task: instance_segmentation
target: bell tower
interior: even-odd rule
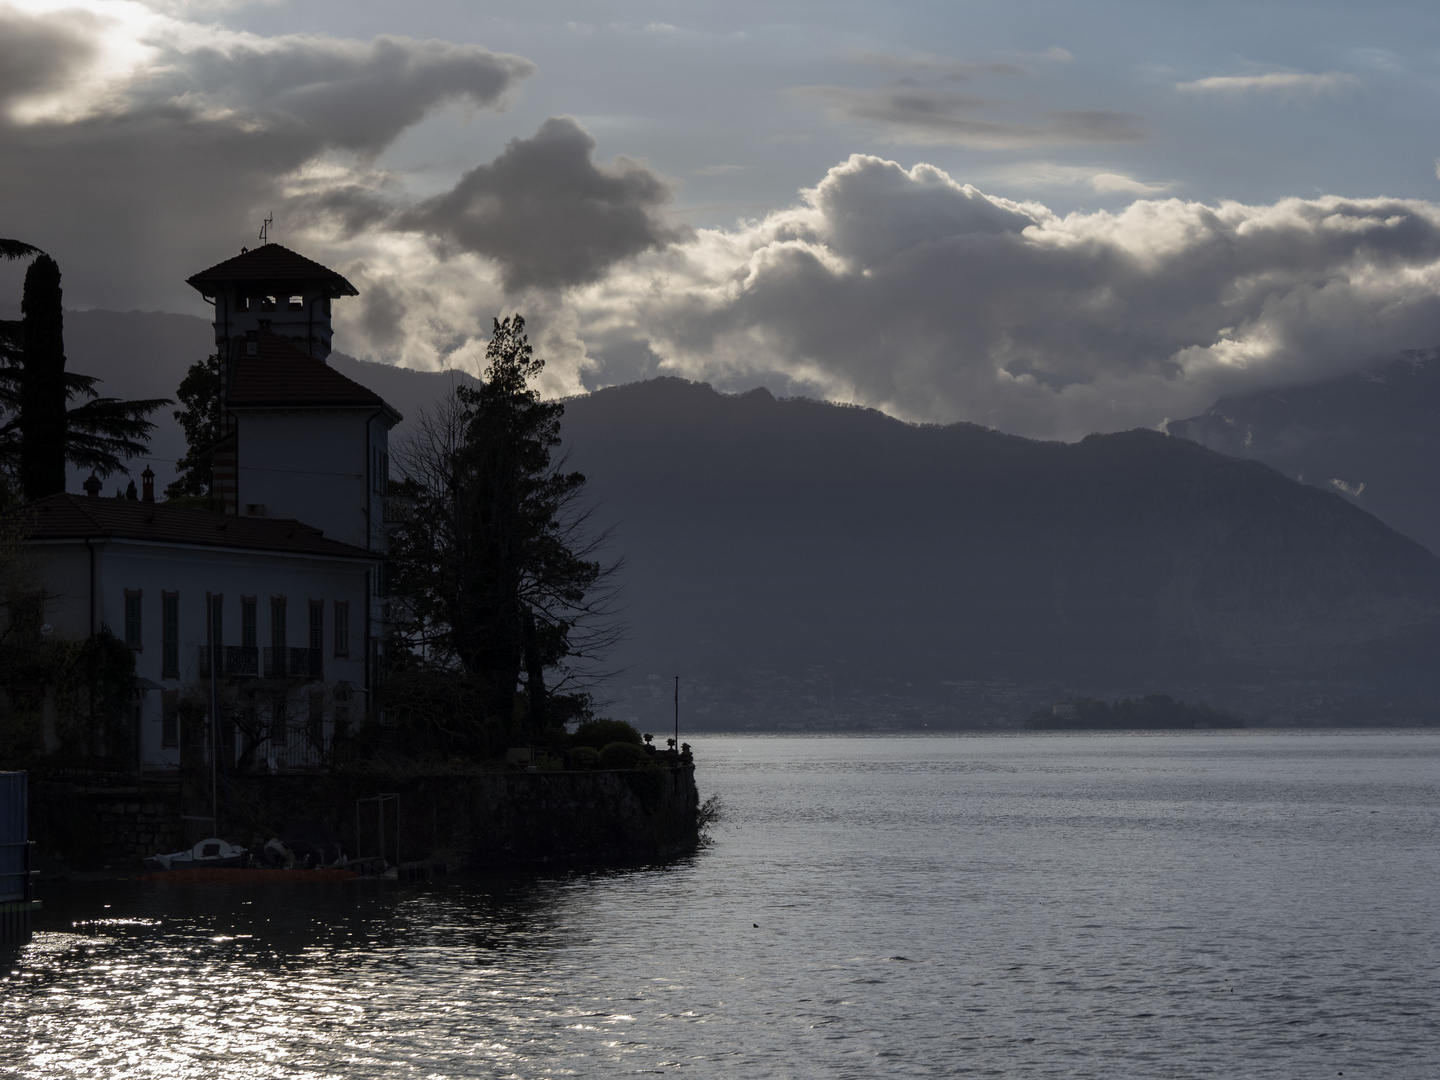
[[[331,302],[341,297],[359,295],[354,286],[341,275],[276,243],[266,243],[196,274],[187,280],[215,309],[213,321],[217,351],[228,362],[244,350],[260,329],[269,329],[315,359],[323,361],[330,353],[332,339]]]
[[[383,512],[388,468],[388,432],[402,417],[372,391],[337,372],[326,363],[332,344],[331,301],[359,293],[343,276],[280,245],[267,242],[187,279],[214,307],[215,350],[221,358],[222,436],[213,453],[213,488],[226,513],[294,519],[322,529],[326,536],[372,552],[384,550]]]

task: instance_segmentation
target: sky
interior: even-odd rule
[[[0,0],[0,234],[39,245],[60,261],[69,307],[208,312],[183,279],[252,245],[267,214],[273,238],[348,275],[361,296],[336,304],[337,348],[359,357],[427,369],[481,365],[491,318],[521,312],[546,363],[545,392],[565,395],[660,374],[871,406],[912,421],[977,423],[1028,436],[1071,439],[1194,415],[1219,398],[1351,372],[1402,350],[1440,345],[1440,7],[1418,3],[835,2],[615,3],[315,0]],[[17,299],[23,267],[0,263],[0,301]]]

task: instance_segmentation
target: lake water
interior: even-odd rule
[[[719,791],[730,809],[709,850],[673,864],[622,871],[458,879],[421,885],[369,882],[308,886],[172,886],[133,882],[47,887],[42,929],[31,946],[0,956],[0,1075],[59,1077],[559,1077],[666,1073],[697,1077],[1436,1077],[1440,1066],[1440,734],[1217,732],[1192,734],[929,737],[695,737],[702,795]]]

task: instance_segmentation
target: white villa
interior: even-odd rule
[[[102,497],[97,477],[85,483],[86,495],[58,494],[32,504],[36,523],[29,540],[45,586],[47,631],[79,639],[106,627],[128,645],[137,659],[134,762],[146,773],[178,770],[184,754],[208,756],[209,702],[216,700],[221,759],[229,768],[310,769],[323,763],[335,737],[362,720],[382,665],[383,506],[389,462],[388,433],[401,417],[376,394],[330,368],[331,300],[357,292],[342,276],[273,242],[240,254],[188,279],[215,309],[214,328],[222,362],[223,440],[216,449],[215,486],[225,513],[180,508],[154,501],[153,474],[147,467],[140,499]]]

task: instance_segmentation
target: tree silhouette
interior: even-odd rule
[[[128,472],[122,461],[146,453],[153,423],[146,418],[169,399],[124,400],[98,396],[96,378],[67,372],[63,340],[63,312],[60,268],[51,257],[33,246],[16,240],[0,239],[0,257],[11,259],[34,257],[25,275],[21,320],[0,320],[0,416],[0,467],[18,477],[25,499],[33,500],[64,491],[66,462],[108,477],[113,471]]]
[[[586,698],[554,692],[575,689],[580,664],[597,658],[618,638],[619,628],[611,613],[614,567],[596,558],[607,537],[589,530],[588,512],[576,506],[586,478],[555,458],[563,404],[543,401],[531,384],[544,365],[533,353],[519,316],[495,321],[482,386],[457,388],[441,408],[424,417],[396,458],[402,474],[395,496],[403,521],[391,536],[392,591],[398,598],[396,660],[419,656],[440,668],[461,671],[480,690],[482,717],[508,723],[517,712],[517,692],[524,687],[521,734],[537,735],[586,708]]]
[[[180,423],[186,439],[187,451],[176,464],[176,479],[165,488],[166,498],[214,499],[213,480],[214,450],[222,435],[222,406],[220,388],[221,359],[217,353],[191,365],[176,391],[181,407],[173,412],[173,417]]]

